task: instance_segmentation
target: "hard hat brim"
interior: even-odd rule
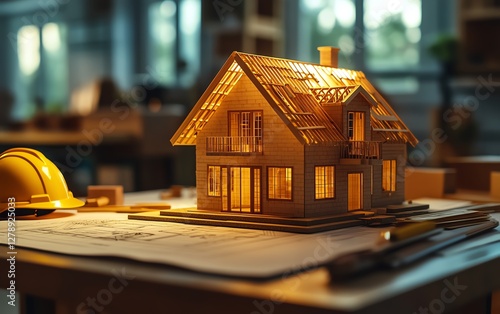
[[[26,208],[47,209],[69,209],[81,207],[86,203],[76,198],[66,198],[68,199],[56,200],[57,201],[44,202],[25,204],[21,204],[16,208]]]
[[[69,198],[55,201],[30,203],[28,202],[15,202],[13,207],[11,202],[10,204],[4,203],[0,203],[0,212],[7,210],[8,206],[16,208],[44,209],[69,209],[81,207],[86,203],[76,198],[71,197]]]

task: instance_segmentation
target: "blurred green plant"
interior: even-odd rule
[[[436,39],[428,48],[429,52],[432,56],[436,58],[436,60],[442,63],[454,64],[457,59],[458,51],[458,42],[457,38],[453,35],[449,34],[440,34]]]

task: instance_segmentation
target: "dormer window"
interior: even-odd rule
[[[365,139],[364,132],[365,134],[365,113],[363,112],[348,112],[348,137],[350,141],[364,141]]]

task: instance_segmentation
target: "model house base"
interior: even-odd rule
[[[385,208],[381,208],[370,211],[354,211],[346,213],[320,217],[305,218],[289,217],[284,217],[269,215],[237,214],[224,212],[206,211],[195,208],[174,209],[151,212],[133,214],[129,215],[129,219],[170,222],[198,225],[206,225],[224,227],[242,228],[299,233],[313,233],[358,226],[385,226],[396,222],[396,218],[400,218],[421,213],[426,213],[430,205],[424,204],[402,204],[400,205],[390,205]]]
[[[254,229],[276,231],[300,233],[314,233],[350,227],[366,225],[368,221],[363,220],[368,213],[362,212],[353,212],[329,216],[310,218],[291,218],[268,215],[239,214],[220,212],[199,210],[196,208],[187,208],[185,209],[175,209],[129,215],[129,219],[171,222],[199,225],[204,225],[228,227]]]

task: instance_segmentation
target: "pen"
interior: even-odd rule
[[[401,241],[410,238],[414,237],[432,230],[436,228],[436,224],[430,221],[421,222],[410,224],[406,226],[395,228],[389,231],[389,240],[394,241]]]
[[[476,225],[459,229],[452,230],[432,238],[401,249],[389,255],[383,260],[383,264],[391,268],[395,268],[409,264],[443,248],[489,230],[495,228],[500,224],[495,220],[489,220],[489,221]]]
[[[419,222],[406,225],[407,226],[393,228],[387,231],[382,232],[375,248],[366,250],[349,253],[338,257],[327,264],[330,274],[336,278],[342,279],[351,277],[355,275],[364,273],[378,266],[383,256],[400,248],[415,242],[440,233],[444,229],[436,228],[434,222]]]

